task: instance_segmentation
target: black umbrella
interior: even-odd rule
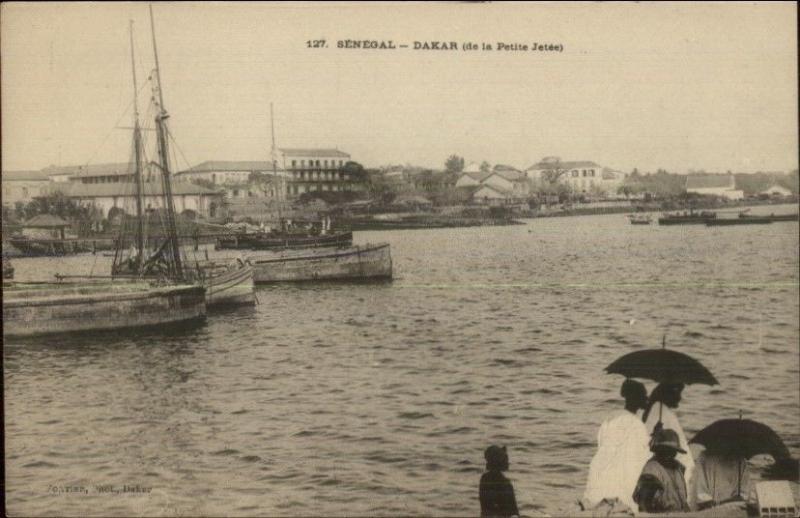
[[[714,385],[719,383],[710,371],[695,359],[683,353],[676,351],[662,348],[660,349],[650,349],[632,352],[617,359],[605,369],[608,374],[618,374],[631,378],[640,378],[652,380],[661,383],[665,382],[689,384],[699,384]]]
[[[759,422],[747,419],[742,419],[740,411],[740,418],[718,420],[697,433],[689,442],[703,445],[709,453],[734,456],[740,459],[748,459],[759,454],[769,454],[779,463],[784,463],[790,456],[788,449],[778,435],[770,427]],[[741,492],[741,466],[738,470],[738,485],[737,494]]]
[[[709,453],[736,456],[747,459],[759,454],[769,454],[776,460],[790,457],[790,452],[776,432],[766,425],[762,423],[748,419],[722,419],[711,424],[696,434],[689,442],[703,445]]]

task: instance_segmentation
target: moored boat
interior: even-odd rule
[[[352,244],[353,234],[349,231],[343,231],[326,234],[313,235],[305,234],[296,234],[280,232],[270,233],[242,233],[218,239],[217,249],[274,250],[348,246]]]
[[[718,218],[707,220],[705,223],[706,226],[729,226],[742,225],[765,224],[770,224],[774,221],[770,218],[754,217],[740,218]]]
[[[644,215],[632,214],[628,216],[628,217],[632,225],[648,225],[651,223],[652,219],[650,215]]]
[[[781,214],[777,215],[773,214],[767,215],[752,215],[745,213],[739,213],[739,219],[746,220],[754,220],[765,219],[774,222],[794,221],[798,221],[799,216],[797,213],[791,214]]]
[[[106,330],[165,325],[202,320],[206,312],[204,288],[198,286],[186,285],[171,285],[156,287],[146,283],[111,282],[107,283],[27,285],[23,284],[12,284],[3,288],[3,336],[28,336],[57,333]]]
[[[700,224],[704,224],[708,221],[717,218],[717,213],[712,211],[703,211],[695,212],[693,209],[688,212],[667,213],[658,219],[659,225],[677,225]]]
[[[209,310],[223,307],[241,305],[253,305],[256,301],[254,289],[254,268],[248,263],[238,258],[231,261],[210,261],[196,264],[200,283],[206,290],[206,304]]]
[[[263,254],[253,255],[248,258],[254,267],[255,283],[291,282],[315,280],[375,280],[392,278],[392,262],[389,244],[383,243],[374,245],[368,244],[336,249]]]
[[[18,249],[25,255],[31,257],[54,256],[62,256],[82,253],[91,251],[81,240],[65,238],[66,239],[45,239],[33,238],[26,236],[15,236],[9,238],[9,242]]]
[[[166,229],[165,240],[158,236],[148,235],[144,228],[151,229],[158,226],[148,218],[143,210],[142,141],[136,98],[134,94],[134,147],[136,206],[135,227],[131,233],[121,224],[112,266],[112,276],[116,278],[157,279],[164,276],[199,285],[204,288],[207,306],[212,308],[229,305],[255,304],[253,268],[240,259],[223,263],[206,261],[202,263],[187,261],[181,248],[176,225],[172,194],[170,167],[166,121],[168,116],[164,106],[153,27],[153,44],[156,67],[154,76],[156,83],[153,99],[157,99],[156,131],[158,138],[159,167],[162,179],[165,213],[164,221],[160,222]],[[126,240],[126,233],[134,234],[135,239],[129,244]],[[133,42],[131,38],[132,65],[135,61],[133,57]],[[134,65],[133,82],[135,88],[136,80]],[[150,11],[152,21],[152,7]]]

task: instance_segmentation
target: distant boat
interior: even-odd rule
[[[48,256],[62,256],[91,251],[83,241],[66,237],[66,229],[70,226],[68,222],[57,216],[49,214],[38,214],[22,224],[22,235],[15,235],[8,238],[9,242],[27,256],[33,257]],[[35,235],[29,235],[25,232],[30,232]]]
[[[687,212],[666,213],[658,219],[659,225],[678,225],[701,224],[705,224],[708,220],[717,219],[717,213],[710,211],[701,211],[697,212],[691,210]]]
[[[291,282],[325,280],[368,280],[391,279],[393,272],[390,245],[385,243],[374,245],[360,245],[338,249],[299,251],[253,255],[248,258],[254,267],[255,283]]]
[[[218,238],[217,249],[266,250],[297,249],[309,248],[332,247],[348,246],[352,244],[353,235],[351,231],[314,235],[306,233],[273,232],[269,233],[239,233],[228,237]]]
[[[628,216],[628,217],[632,225],[650,225],[652,219],[650,215],[638,214],[632,214]]]
[[[798,221],[800,216],[796,213],[792,214],[783,214],[777,215],[773,214],[767,215],[752,215],[745,213],[740,213],[739,216],[740,219],[748,220],[757,219],[767,219],[773,222]]]
[[[718,218],[707,220],[705,223],[706,226],[733,226],[742,225],[765,224],[770,224],[773,222],[771,218],[751,217],[745,218]]]

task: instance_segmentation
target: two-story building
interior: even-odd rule
[[[622,185],[625,175],[618,171],[600,165],[592,161],[562,161],[557,157],[545,157],[539,162],[526,169],[525,173],[528,178],[542,184],[557,182],[568,185],[571,191],[578,193],[589,193],[594,192],[608,194],[616,194],[617,189]]]
[[[365,178],[359,178],[351,172],[345,169],[345,165],[352,159],[348,153],[335,149],[309,149],[281,148],[280,153],[281,166],[289,175],[287,187],[289,196],[297,196],[307,192],[322,191],[363,191],[366,187]]]
[[[129,182],[133,182],[135,174],[134,169],[134,163],[115,163],[93,164],[66,166],[48,166],[42,170],[50,179],[53,183],[68,182],[75,182],[85,184],[96,184]]]

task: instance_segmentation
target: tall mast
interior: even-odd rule
[[[142,151],[141,132],[139,124],[139,117],[137,97],[137,83],[134,53],[133,24],[133,20],[130,20],[130,37],[134,104],[133,103],[134,121],[134,159],[135,169],[134,174],[136,197],[136,209],[137,223],[136,244],[138,251],[138,256],[135,260],[137,274],[141,272],[141,268],[143,264],[144,250],[144,229],[142,196],[143,192],[142,177]]]
[[[174,275],[177,280],[183,280],[184,276],[180,255],[179,242],[176,225],[169,164],[168,142],[168,135],[166,120],[169,116],[164,106],[162,86],[161,84],[153,15],[152,3],[149,8],[155,65],[155,73],[159,98],[159,109],[156,118],[158,149],[162,174],[162,180],[165,206],[167,214],[167,226],[174,270]]]
[[[272,145],[271,150],[271,157],[273,165],[273,174],[277,173],[276,172],[276,165],[277,157],[275,143],[274,117],[273,112],[273,103],[270,103],[270,110],[271,132]]]

